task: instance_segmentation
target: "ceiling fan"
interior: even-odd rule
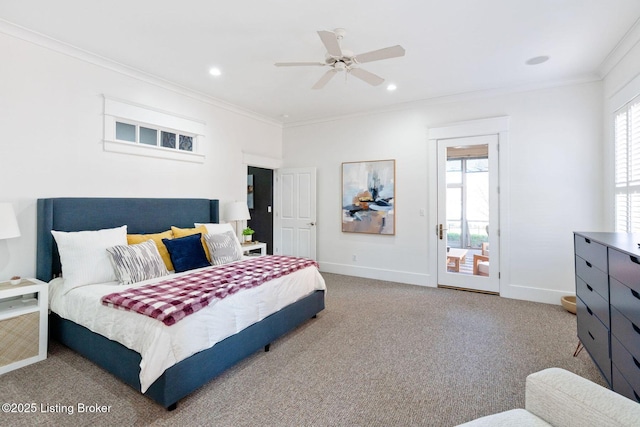
[[[352,75],[374,86],[380,85],[385,80],[381,77],[356,66],[359,64],[391,58],[404,56],[405,52],[404,48],[399,45],[376,50],[356,55],[351,51],[341,48],[340,43],[346,34],[346,30],[339,28],[332,31],[318,31],[318,34],[327,51],[324,62],[285,62],[275,63],[276,66],[328,66],[329,70],[312,86],[312,89],[321,89],[339,72],[343,71]]]

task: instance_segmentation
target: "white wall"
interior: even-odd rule
[[[0,160],[2,175],[0,201],[12,202],[16,211],[22,237],[0,241],[0,281],[16,274],[31,278],[35,274],[36,218],[36,199],[44,197],[178,197],[219,198],[222,204],[246,197],[246,167],[243,163],[243,151],[276,159],[282,156],[282,127],[254,116],[222,107],[217,103],[153,80],[132,77],[135,73],[117,72],[0,32],[0,130]],[[206,122],[204,144],[205,164],[199,164],[105,152],[102,147],[103,129],[103,94],[172,112]]]
[[[603,230],[602,87],[600,82],[591,83],[514,93],[490,95],[448,102],[413,104],[404,109],[308,124],[287,126],[284,131],[283,152],[286,167],[316,166],[318,171],[318,257],[322,270],[423,285],[436,285],[435,272],[430,270],[429,242],[436,237],[428,226],[429,218],[420,216],[419,211],[436,205],[436,195],[427,193],[432,172],[427,169],[430,153],[427,137],[428,128],[460,121],[502,116],[510,116],[508,165],[501,165],[508,175],[501,178],[508,182],[507,209],[500,214],[504,242],[509,249],[502,264],[501,295],[558,304],[561,295],[575,293],[572,234],[574,230]],[[340,180],[341,162],[396,158],[396,236],[360,235],[340,232]],[[357,254],[357,262],[352,261],[352,254]]]

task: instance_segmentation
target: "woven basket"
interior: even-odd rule
[[[576,314],[576,296],[564,296],[562,297],[561,298],[561,304],[565,309],[571,313]]]

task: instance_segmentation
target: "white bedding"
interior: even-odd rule
[[[140,374],[141,392],[145,392],[152,383],[169,367],[200,351],[211,347],[216,343],[238,332],[317,290],[326,290],[325,282],[315,267],[309,267],[249,289],[242,291],[215,302],[171,326],[167,326],[155,319],[133,312],[102,306],[101,297],[110,293],[163,280],[167,276],[121,287],[115,282],[82,286],[66,289],[62,278],[50,281],[50,309],[63,318],[70,320],[123,345],[141,354]]]

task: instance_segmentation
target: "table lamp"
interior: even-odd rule
[[[230,222],[233,221],[235,222],[235,228],[236,234],[238,237],[238,232],[237,225],[238,221],[248,220],[250,219],[250,215],[247,203],[242,201],[237,201],[231,203],[227,205],[225,214],[226,220]]]
[[[0,239],[8,239],[18,237],[20,236],[20,232],[17,221],[15,213],[13,207],[11,203],[0,203]]]
[[[20,232],[17,221],[15,213],[13,207],[11,203],[0,203],[0,239],[8,239],[18,237],[20,236]],[[11,284],[16,284],[20,283],[19,277],[15,276],[11,278]]]

